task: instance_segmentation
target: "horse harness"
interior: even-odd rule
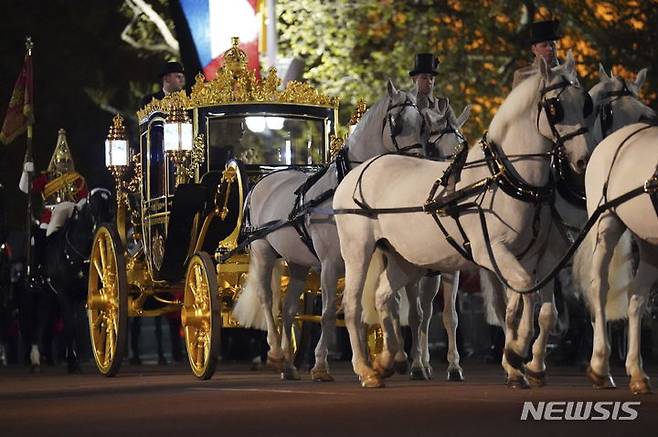
[[[373,160],[363,169],[353,193],[353,200],[359,208],[334,209],[334,214],[355,214],[373,217],[382,214],[393,214],[419,212],[430,213],[447,242],[465,259],[473,261],[471,245],[459,218],[467,212],[477,212],[480,218],[487,250],[497,275],[506,286],[513,289],[503,278],[495,261],[491,247],[491,243],[481,203],[483,199],[462,203],[461,201],[474,197],[479,197],[492,187],[497,186],[509,196],[518,200],[535,205],[535,209],[532,228],[533,235],[529,244],[516,258],[522,258],[536,242],[539,232],[541,205],[553,201],[555,193],[555,185],[552,175],[544,186],[533,186],[521,179],[506,158],[518,157],[523,158],[546,158],[558,163],[565,158],[564,145],[566,141],[588,132],[588,127],[582,127],[564,136],[560,135],[555,125],[562,121],[564,113],[559,97],[566,87],[576,85],[564,78],[559,83],[542,88],[538,106],[537,127],[539,123],[539,117],[542,110],[546,112],[548,122],[554,137],[552,151],[544,153],[511,155],[505,155],[498,145],[488,139],[485,132],[480,144],[485,159],[467,163],[464,158],[461,165],[457,164],[457,158],[461,158],[460,154],[455,154],[455,159],[441,177],[433,185],[423,206],[391,208],[371,208],[363,198],[361,182],[366,171],[377,159]],[[440,186],[446,186],[449,174],[486,162],[491,175],[451,193],[441,196],[436,194]],[[463,242],[461,247],[443,225],[439,217],[451,217],[456,223]],[[586,99],[583,115],[587,116],[592,112],[591,99]],[[551,98],[544,98],[547,93],[560,88],[558,96]],[[358,188],[361,195],[361,200],[355,195]],[[533,287],[533,291],[540,288]]]
[[[296,196],[287,220],[274,220],[249,230],[248,235],[236,248],[224,254],[220,258],[222,262],[229,258],[233,253],[242,250],[255,240],[262,239],[270,233],[287,226],[292,226],[297,232],[301,240],[311,253],[318,259],[318,256],[314,248],[310,234],[304,220],[306,216],[311,210],[332,197],[335,191],[335,187],[325,191],[307,202],[305,198],[306,194],[329,169],[331,163],[306,179],[294,192]],[[407,97],[403,103],[395,104],[389,103],[382,127],[382,137],[387,124],[389,125],[391,141],[399,154],[406,154],[415,149],[424,149],[423,145],[419,143],[404,147],[399,146],[397,138],[401,133],[403,128],[398,118],[407,107],[415,108],[420,114],[419,108]],[[349,159],[349,150],[348,146],[343,146],[338,152],[334,160],[336,175],[339,184],[354,165],[363,163]],[[421,131],[426,129],[425,118],[421,115]],[[397,108],[403,108],[394,116],[391,111]]]

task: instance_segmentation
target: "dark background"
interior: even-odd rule
[[[113,187],[112,179],[104,165],[104,142],[115,110],[128,116],[127,125],[132,138],[136,139],[134,114],[139,104],[139,96],[153,91],[162,59],[161,55],[138,52],[120,39],[120,35],[130,19],[121,9],[123,2],[118,0],[71,1],[63,0],[3,0],[5,15],[0,31],[0,102],[0,113],[3,119],[17,77],[23,64],[25,35],[30,35],[33,41],[34,107],[35,119],[33,145],[36,171],[43,171],[47,166],[56,143],[58,129],[65,128],[77,171],[85,177],[90,188],[98,186]],[[25,150],[25,135],[21,135],[9,145],[0,145],[0,182],[4,187],[4,218],[6,226],[11,229],[23,227],[26,196],[17,189]]]

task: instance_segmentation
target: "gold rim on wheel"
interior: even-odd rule
[[[125,351],[127,324],[127,284],[126,271],[122,248],[117,231],[106,226],[101,226],[97,231],[94,238],[90,259],[87,305],[91,344],[96,364],[101,374],[108,376],[114,376],[118,371]]]
[[[185,335],[185,341],[190,365],[195,376],[202,380],[209,379],[215,371],[219,349],[220,329],[220,316],[219,300],[217,296],[218,287],[214,264],[208,254],[204,252],[197,252],[189,262],[185,278],[184,303],[181,312],[181,320]]]

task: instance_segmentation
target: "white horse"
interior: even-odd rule
[[[658,126],[641,123],[630,125],[615,132],[602,141],[592,155],[592,164],[588,169],[586,176],[587,208],[589,214],[593,214],[599,205],[616,198],[637,187],[651,188],[648,182],[653,176],[653,203],[650,195],[642,194],[614,208],[608,209],[600,215],[576,255],[574,262],[574,273],[583,290],[592,314],[594,334],[592,355],[588,375],[597,388],[615,387],[610,375],[608,362],[610,351],[606,329],[607,313],[615,311],[610,306],[614,303],[628,306],[628,351],[626,359],[626,371],[630,378],[630,388],[633,393],[650,393],[651,389],[648,377],[642,367],[640,352],[640,326],[650,288],[658,278],[658,200],[656,191],[658,187]],[[626,229],[630,230],[639,248],[639,266],[631,283],[627,288],[619,287],[614,294],[609,294],[608,269],[613,250]]]
[[[575,62],[570,52],[564,64],[552,70],[543,62],[538,74],[528,79],[512,91],[492,120],[488,136],[481,142],[485,160],[476,148],[471,149],[454,197],[433,192],[429,199],[422,187],[433,188],[436,180],[447,168],[447,164],[397,155],[388,155],[368,161],[345,177],[336,191],[333,204],[346,272],[346,280],[343,303],[353,354],[353,366],[364,387],[383,387],[380,374],[368,366],[359,332],[362,287],[371,257],[376,248],[385,252],[387,265],[381,276],[376,300],[384,333],[384,351],[378,357],[375,367],[389,369],[399,348],[391,326],[393,322],[387,306],[394,291],[417,279],[425,269],[447,272],[474,268],[470,258],[479,265],[499,272],[514,289],[523,290],[532,287],[538,254],[537,243],[543,242],[547,232],[533,233],[533,223],[538,218],[545,223],[549,220],[549,211],[536,202],[551,192],[550,171],[546,158],[555,153],[563,153],[576,173],[584,172],[590,148],[583,108],[590,96],[576,84]],[[531,314],[524,310],[518,331],[514,333],[515,321],[511,316],[507,321],[506,349],[510,356],[524,356],[533,331]],[[447,198],[457,208],[458,222],[444,209],[447,216],[426,213],[434,201],[443,206]],[[516,361],[504,363],[510,381],[524,380],[521,364]],[[524,293],[524,309],[533,308],[533,294]],[[521,293],[510,301],[509,314],[514,313],[521,299]],[[471,201],[461,211],[459,204],[464,200]],[[436,229],[441,226],[449,238]]]
[[[610,350],[605,321],[628,317],[628,351],[626,359],[626,372],[631,378],[629,386],[634,394],[651,393],[651,388],[648,377],[642,367],[640,352],[640,326],[650,288],[658,277],[658,198],[652,204],[650,195],[643,194],[600,215],[576,254],[574,261],[574,273],[592,313],[594,334],[593,351],[587,374],[597,388],[614,388],[615,384],[609,372],[609,358]],[[655,125],[656,113],[638,100],[638,93],[646,74],[646,69],[641,70],[633,83],[617,77],[610,77],[600,68],[601,81],[592,90],[592,95],[601,106],[593,134],[604,138],[595,151],[586,175],[587,211],[591,216],[598,206],[643,184],[653,176],[654,191],[656,197],[656,173],[658,169],[658,149],[656,145],[658,129]],[[630,235],[638,244],[640,258],[639,267],[633,276],[630,249]],[[618,270],[610,267],[626,259],[627,281],[620,280]],[[645,119],[654,121],[654,125],[648,124],[628,124]]]
[[[429,345],[429,327],[432,314],[432,303],[441,286],[444,298],[443,321],[448,340],[448,381],[463,381],[463,374],[456,342],[457,316],[455,305],[456,294],[459,283],[459,271],[449,273],[429,274],[403,287],[407,300],[400,303],[395,299],[390,299],[390,311],[394,314],[393,327],[398,344],[402,345],[404,340],[399,325],[409,324],[412,336],[412,345],[411,349],[412,361],[409,375],[412,380],[430,380],[433,376],[433,370],[430,364]],[[460,148],[455,148],[452,141],[436,141],[437,149],[428,154],[444,161],[448,161],[456,157],[456,153],[468,144],[460,130],[470,115],[470,105],[467,105],[458,119],[448,107],[445,127],[440,131],[442,135],[455,135],[459,141]],[[376,308],[371,308],[368,304],[374,304],[374,296],[377,280],[373,278],[374,284],[365,283],[363,300],[364,308],[363,319],[369,324],[379,323],[379,316]],[[406,373],[408,366],[406,353],[401,347],[394,358],[394,368],[399,373]],[[382,253],[376,252],[370,265],[370,270],[377,272],[380,268],[378,263],[385,263]],[[454,191],[455,177],[447,181],[448,189]],[[391,370],[377,369],[382,372],[384,377],[392,375]],[[409,312],[405,323],[404,313]],[[365,294],[373,294],[372,298]]]
[[[445,117],[445,113],[438,113],[434,109],[419,111],[411,94],[397,90],[389,81],[388,94],[367,111],[348,139],[342,157],[343,166],[334,162],[322,173],[311,176],[295,169],[276,172],[265,177],[251,190],[249,198],[250,224],[259,227],[273,222],[282,223],[295,215],[294,226],[285,226],[251,243],[248,281],[240,301],[255,291],[259,296],[266,322],[269,348],[268,362],[272,367],[281,368],[283,379],[300,379],[299,374],[293,363],[293,351],[291,345],[291,332],[299,301],[309,269],[320,269],[322,297],[321,336],[315,351],[315,364],[311,372],[312,380],[332,381],[327,362],[328,347],[334,342],[336,311],[336,290],[338,278],[343,276],[344,266],[340,253],[335,225],[330,210],[334,188],[338,185],[340,172],[344,173],[354,165],[381,153],[412,151],[421,152],[432,131]],[[287,261],[290,280],[283,305],[281,333],[277,328],[272,310],[273,301],[271,283],[273,268],[278,255]],[[237,318],[241,318],[238,306]]]
[[[593,143],[598,144],[604,137],[617,130],[642,118],[656,117],[653,111],[639,100],[638,93],[646,78],[646,69],[640,70],[634,82],[627,82],[620,78],[609,76],[600,65],[599,74],[600,80],[589,92],[593,102],[593,117],[590,121]],[[570,200],[569,194],[558,189],[555,200],[555,214],[546,248],[540,257],[538,265],[538,276],[542,277],[549,273],[569,248],[571,241],[567,237],[568,231],[573,231],[581,228],[587,220],[587,212],[584,205]],[[554,284],[551,280],[540,291],[539,334],[532,346],[532,358],[525,366],[526,377],[532,386],[543,386],[546,382],[546,348],[550,334],[556,326],[558,314],[555,304]],[[503,327],[505,317],[505,304],[507,297],[503,287],[491,272],[481,270],[480,275],[483,294],[487,305],[489,322]],[[622,261],[630,258],[630,245],[619,245],[615,259],[621,261],[612,263],[611,277],[617,277],[612,283],[623,284],[627,282],[621,278],[628,270]],[[563,287],[563,293],[573,292]]]

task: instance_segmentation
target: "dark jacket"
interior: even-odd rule
[[[160,100],[164,98],[165,95],[163,90],[148,95],[143,98],[141,104],[141,108],[143,108],[144,107],[154,99]]]

